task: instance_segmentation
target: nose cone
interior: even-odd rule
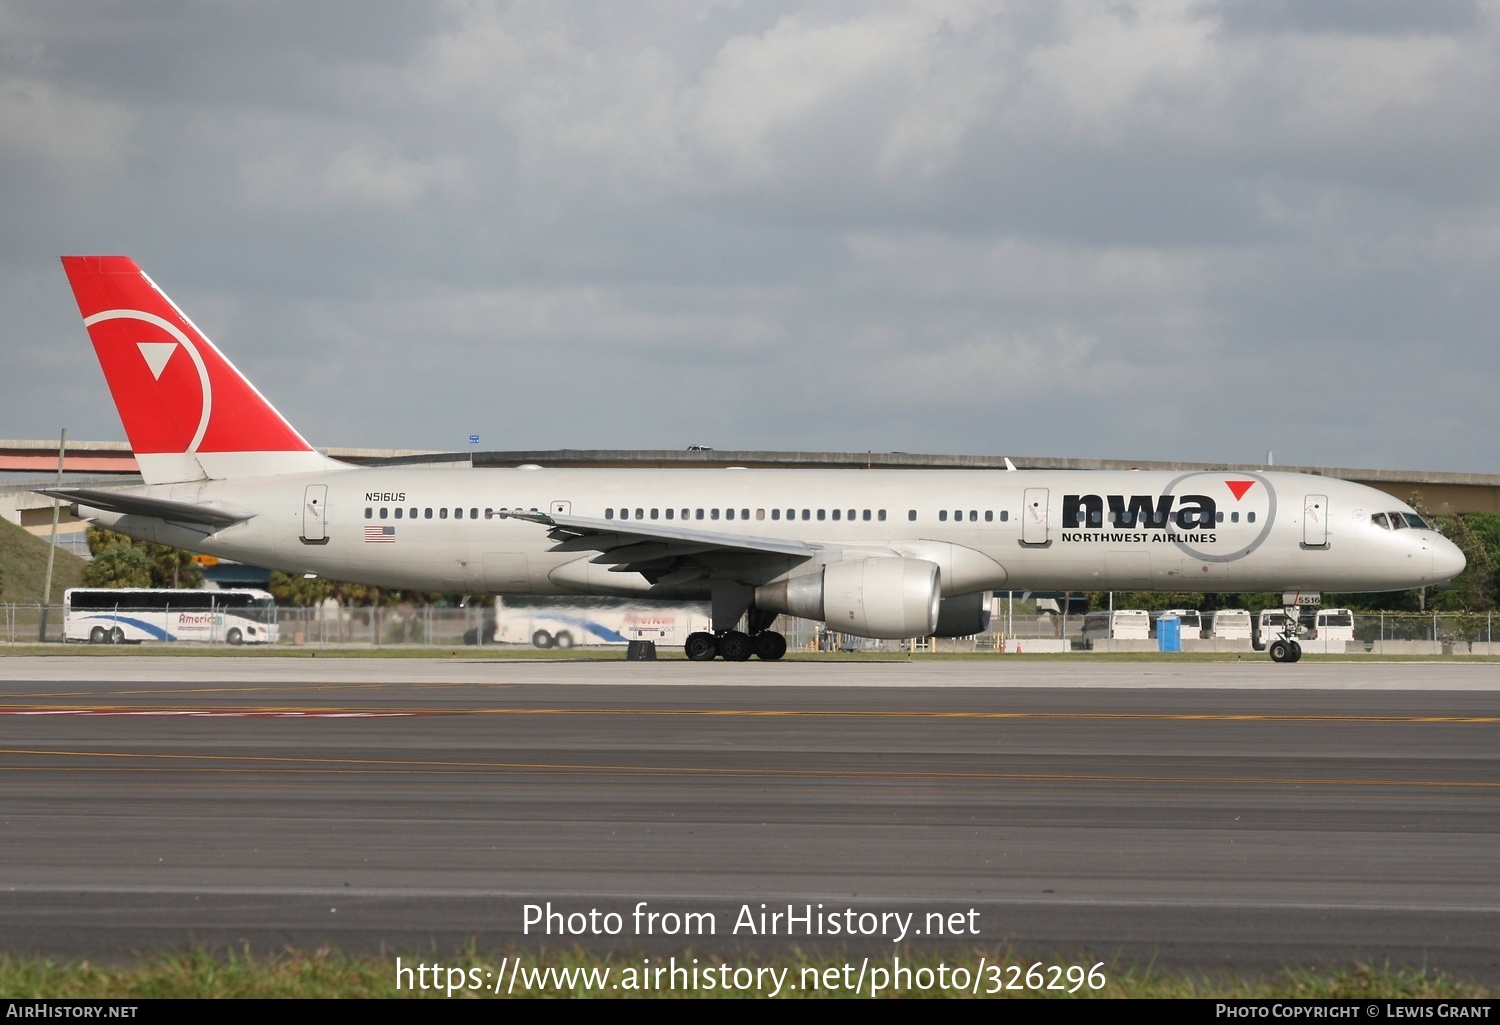
[[[1439,537],[1435,539],[1432,546],[1433,578],[1436,583],[1442,583],[1451,580],[1463,571],[1466,565],[1466,559],[1461,550],[1448,539]]]

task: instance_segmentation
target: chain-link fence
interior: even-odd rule
[[[663,647],[680,647],[691,631],[709,628],[708,606],[672,606],[645,615],[641,603],[593,601],[586,609],[532,598],[526,609],[412,604],[377,607],[343,607],[331,601],[315,607],[278,607],[271,611],[276,628],[253,637],[221,627],[197,644],[206,646],[356,648],[406,647],[459,649],[480,645],[502,649],[623,647],[628,640],[651,639]],[[1098,630],[1098,619],[1047,608],[1047,604],[1000,597],[993,599],[988,630],[970,637],[879,640],[837,633],[818,622],[781,616],[776,623],[792,651],[905,652],[1118,652],[1159,650],[1154,624],[1144,636],[1121,636]],[[1305,652],[1374,655],[1500,655],[1495,614],[1370,612],[1330,616],[1320,627],[1309,614],[1300,641]],[[61,605],[0,604],[0,638],[8,645],[63,642],[65,613]],[[1243,652],[1263,649],[1271,631],[1262,636],[1216,636],[1211,615],[1204,613],[1201,626],[1187,620],[1181,631],[1182,651]],[[174,642],[146,639],[145,645]]]

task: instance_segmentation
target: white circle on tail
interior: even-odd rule
[[[86,328],[102,322],[120,319],[134,319],[156,326],[167,332],[181,344],[194,362],[199,378],[202,396],[202,411],[196,431],[185,452],[191,454],[196,452],[206,433],[212,410],[212,389],[208,372],[201,354],[190,338],[176,326],[163,318],[147,312],[134,310],[107,310],[85,318],[84,323]],[[159,371],[154,368],[155,376],[159,376]]]

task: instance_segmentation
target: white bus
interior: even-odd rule
[[[711,630],[710,607],[705,603],[666,603],[590,597],[556,598],[506,595],[496,600],[493,643],[530,644],[535,647],[564,649],[580,645],[625,644],[633,640],[649,640],[663,646],[682,646],[690,633]]]
[[[275,644],[278,634],[276,607],[273,597],[265,591],[249,589],[206,590],[129,588],[69,588],[64,595],[64,639],[94,643],[138,643],[149,640],[166,641],[203,641],[232,644]]]

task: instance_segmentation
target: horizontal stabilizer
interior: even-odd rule
[[[215,506],[199,505],[121,492],[70,488],[36,489],[37,493],[87,507],[130,515],[136,515],[188,523],[196,523],[220,527],[247,520],[256,515]]]

